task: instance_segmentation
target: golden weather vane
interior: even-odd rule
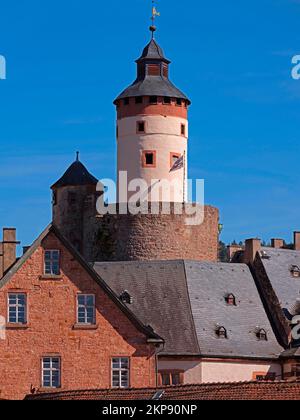
[[[155,0],[152,0],[152,18],[151,16],[152,25],[150,26],[150,30],[152,33],[152,38],[154,38],[154,33],[156,30],[155,21],[156,17],[160,16],[160,13],[157,11],[155,3]]]

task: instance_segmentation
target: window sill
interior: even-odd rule
[[[98,328],[98,324],[74,324],[73,326],[73,330],[97,330]]]
[[[62,275],[43,275],[39,276],[40,281],[41,280],[46,280],[44,281],[51,280],[57,281],[62,280]]]
[[[29,328],[29,324],[23,324],[15,323],[17,324],[11,323],[7,323],[6,325],[6,329],[9,330],[25,330]]]

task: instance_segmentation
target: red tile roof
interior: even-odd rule
[[[160,400],[300,400],[300,381],[289,382],[283,381],[277,381],[275,382],[249,382],[229,383],[184,385],[168,387],[143,389],[129,389],[83,390],[47,393],[43,393],[27,396],[26,399],[35,400],[133,400],[151,400],[158,391],[164,391]]]

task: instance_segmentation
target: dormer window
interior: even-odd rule
[[[218,338],[223,339],[227,339],[227,331],[224,326],[221,326],[217,327],[216,332],[216,336],[217,334]]]
[[[270,259],[270,257],[266,251],[264,250],[262,250],[261,253],[261,258],[264,259]]]
[[[259,341],[265,341],[269,340],[267,338],[267,334],[265,330],[263,329],[258,329],[256,333],[256,335]]]
[[[300,277],[300,268],[296,265],[292,265],[290,269],[291,274],[292,276],[297,278]]]
[[[236,306],[236,300],[234,295],[233,294],[229,294],[225,296],[225,300],[227,304],[227,305],[232,306]]]
[[[132,297],[126,289],[125,291],[123,291],[120,297],[120,299],[123,303],[127,304],[131,304],[133,303],[133,299]]]

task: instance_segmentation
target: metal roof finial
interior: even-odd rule
[[[154,39],[154,32],[156,31],[155,20],[157,16],[160,16],[160,14],[157,10],[155,4],[155,0],[152,0],[152,16],[151,18],[152,24],[149,29],[152,33],[152,39]]]
[[[79,156],[80,152],[78,150],[76,153],[76,161],[79,162]]]

